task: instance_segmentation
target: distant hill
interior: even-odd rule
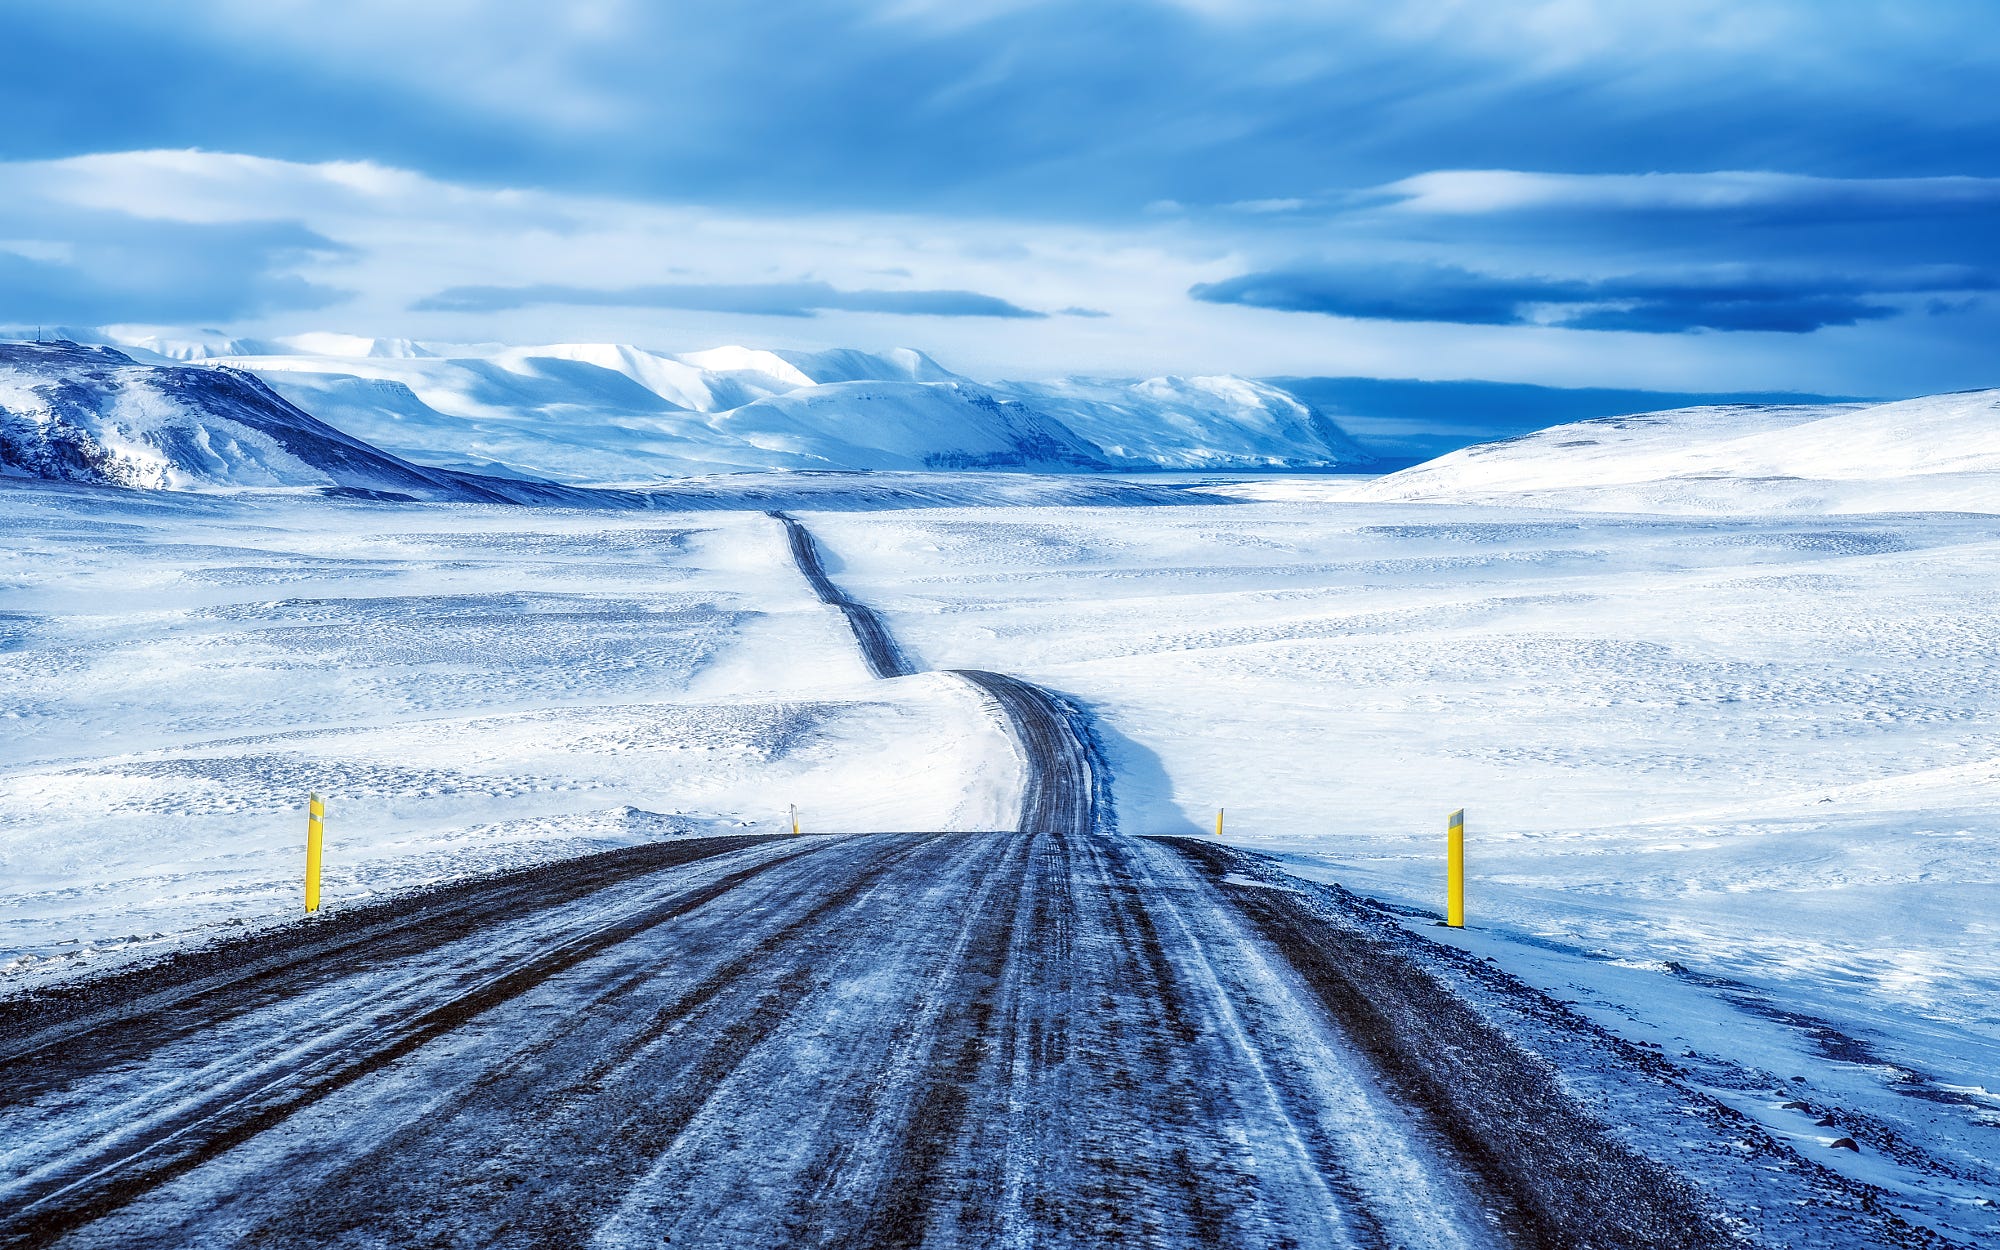
[[[1823,404],[1861,400],[1865,397],[1786,392],[1679,392],[1613,388],[1569,388],[1475,380],[1433,381],[1355,377],[1276,377],[1263,380],[1295,396],[1332,419],[1392,467],[1415,464],[1468,445],[1566,423],[1600,417],[1703,406]]]
[[[1639,511],[1765,512],[1772,511],[1833,512],[1915,510],[2000,511],[2000,390],[1981,390],[1884,403],[1698,407],[1569,423],[1510,439],[1468,447],[1357,487],[1348,498],[1421,502],[1480,502]]]
[[[69,342],[0,344],[0,473],[173,490],[304,485],[411,494],[423,498],[547,497],[560,487],[641,487],[717,471],[904,471],[1005,469],[1049,474],[1145,470],[1366,470],[1376,462],[1330,419],[1279,388],[1231,376],[981,384],[957,375],[918,351],[775,351],[730,347],[676,356],[617,344],[457,347],[322,333],[258,342],[206,331],[129,331],[125,348]]]
[[[984,384],[956,375],[920,352],[789,352],[732,347],[675,355],[615,344],[569,344],[485,349],[424,345],[425,355],[383,351],[365,340],[343,355],[261,352],[219,361],[255,373],[304,409],[404,457],[580,483],[645,482],[711,471],[997,469],[1044,472],[1169,469],[1278,470],[1372,469],[1376,459],[1323,414],[1277,387],[1229,377]]]

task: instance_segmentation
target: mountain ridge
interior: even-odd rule
[[[1330,418],[1275,387],[1233,377],[980,383],[913,349],[803,351],[724,347],[675,355],[625,344],[457,345],[317,333],[261,342],[204,331],[110,327],[95,334],[123,340],[135,363],[235,369],[253,374],[289,403],[396,457],[416,464],[447,464],[481,473],[578,485],[641,484],[712,472],[996,469],[1051,473],[1158,470],[1367,470],[1377,461]]]
[[[508,480],[411,463],[331,426],[292,404],[253,374],[232,368],[148,364],[107,346],[57,342],[0,343],[0,476],[139,489],[191,490],[251,487],[312,487],[331,492],[453,502],[514,503],[581,502],[584,492],[544,483]]]

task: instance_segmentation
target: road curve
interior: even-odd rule
[[[1007,675],[980,670],[947,670],[984,692],[997,705],[1023,757],[1025,777],[1019,824],[1022,831],[1088,834],[1098,830],[1105,771],[1075,710],[1058,697],[1038,686]]]
[[[1059,697],[1020,678],[982,670],[947,670],[980,690],[995,705],[1023,760],[1024,790],[1018,826],[1025,831],[1083,834],[1096,831],[1109,806],[1105,781],[1107,773],[1077,712]],[[848,596],[827,574],[817,542],[803,524],[781,511],[766,513],[784,525],[794,562],[820,601],[842,611],[873,674],[880,679],[908,675],[918,671],[900,649],[876,612]]]

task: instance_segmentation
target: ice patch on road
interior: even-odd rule
[[[1221,880],[1223,884],[1252,888],[1269,889],[1290,892],[1290,887],[1278,883],[1257,878],[1238,873],[1231,872],[1224,875]]]

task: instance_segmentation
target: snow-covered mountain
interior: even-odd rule
[[[1383,500],[1524,503],[1603,510],[1868,512],[1904,510],[2000,511],[2000,390],[1984,390],[1873,404],[1704,407],[1599,419],[1557,426],[1516,438],[1469,447],[1359,487],[1349,497]]]
[[[141,363],[113,348],[60,341],[49,343],[0,343],[0,476],[131,487],[182,490],[239,487],[313,487],[385,493],[424,499],[493,502],[559,501],[577,493],[558,487],[492,479],[412,464],[334,428],[294,406],[247,372],[226,368]]]
[[[1207,378],[982,384],[952,372],[919,351],[777,351],[730,347],[674,355],[615,344],[559,344],[529,347],[443,345],[321,334],[262,341],[230,338],[217,332],[112,327],[95,333],[140,360],[196,362],[250,372],[305,412],[406,460],[466,470],[576,483],[644,482],[714,471],[1000,469],[1068,473],[1114,469],[1319,469],[1369,466],[1373,459],[1331,421],[1281,390],[1241,378]]]

